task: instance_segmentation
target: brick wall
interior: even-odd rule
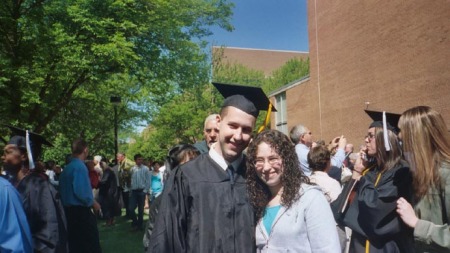
[[[277,69],[284,65],[287,61],[293,58],[304,59],[305,61],[308,57],[308,52],[286,51],[275,50],[253,49],[240,48],[226,47],[213,47],[213,54],[218,55],[223,52],[222,61],[224,63],[236,64],[240,64],[245,66],[251,69],[263,71],[266,76],[271,76],[272,71]]]
[[[441,113],[450,129],[450,2],[441,0],[431,1],[347,1],[341,0],[329,1],[309,0],[308,5],[309,39],[310,51],[310,80],[286,91],[289,129],[296,124],[303,123],[309,127],[317,139],[329,140],[338,134],[345,134],[354,145],[361,144],[367,128],[371,121],[362,110],[366,108],[365,102],[370,102],[368,108],[372,110],[383,110],[400,113],[409,108],[418,105],[429,105]]]

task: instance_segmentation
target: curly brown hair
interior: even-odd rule
[[[302,183],[305,183],[309,184],[309,178],[304,175],[299,165],[299,161],[293,144],[286,135],[276,130],[267,130],[257,135],[255,139],[250,144],[247,151],[247,183],[250,202],[254,208],[257,220],[258,220],[263,216],[265,208],[272,196],[268,186],[261,180],[257,174],[255,166],[255,162],[259,144],[263,142],[270,145],[277,154],[281,157],[284,170],[281,176],[281,182],[283,186],[283,192],[281,196],[281,204],[287,208],[291,207],[293,203],[299,199],[300,195],[299,191]]]

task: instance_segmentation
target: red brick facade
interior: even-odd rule
[[[441,113],[450,127],[450,5],[448,1],[439,0],[433,1],[403,1],[399,0],[387,1],[329,1],[309,0],[308,11],[310,58],[310,79],[286,90],[288,130],[301,122],[313,130],[314,138],[329,140],[336,135],[343,134],[355,145],[361,144],[370,120],[363,111],[369,102],[368,108],[372,110],[385,110],[391,112],[400,113],[411,107],[419,105],[429,105]]]
[[[263,71],[266,76],[270,76],[273,70],[277,69],[284,65],[288,60],[295,58],[306,60],[308,57],[308,52],[286,51],[275,50],[253,49],[238,48],[228,47],[213,47],[213,54],[215,55],[222,54],[221,62],[224,63],[236,64],[240,64],[250,69],[256,70]]]

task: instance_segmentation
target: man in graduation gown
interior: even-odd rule
[[[56,190],[50,183],[47,176],[42,172],[45,165],[41,162],[34,164],[33,157],[39,157],[42,144],[51,145],[40,135],[10,126],[9,127],[14,135],[5,147],[2,158],[5,170],[11,179],[12,183],[17,189],[21,196],[25,213],[28,221],[32,236],[34,252],[53,253],[61,253],[68,252],[67,237],[67,225],[61,200]]]
[[[260,99],[247,94],[246,96],[238,95],[233,95],[226,98],[220,113],[216,119],[219,126],[219,139],[217,143],[213,144],[208,152],[183,165],[172,172],[165,186],[160,209],[147,252],[197,252],[201,253],[224,252],[255,252],[254,231],[254,214],[247,195],[245,157],[242,153],[250,141],[253,128],[259,111],[255,105],[254,100]]]

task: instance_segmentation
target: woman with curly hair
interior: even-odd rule
[[[405,198],[400,198],[397,202],[397,212],[405,223],[405,224],[414,229],[415,249],[417,253],[424,252],[450,252],[450,226],[449,226],[450,214],[450,136],[443,118],[438,112],[427,106],[418,106],[405,111],[402,115],[399,122],[399,126],[401,130],[400,136],[403,142],[403,148],[405,152],[405,156],[411,165],[413,176],[413,183],[415,196],[414,209]]]
[[[257,252],[281,251],[298,252],[340,252],[340,246],[333,216],[328,202],[319,187],[311,185],[299,166],[299,162],[293,145],[287,136],[277,130],[269,130],[261,133],[250,143],[247,153],[247,180],[250,202],[255,210],[257,223],[255,232]]]

